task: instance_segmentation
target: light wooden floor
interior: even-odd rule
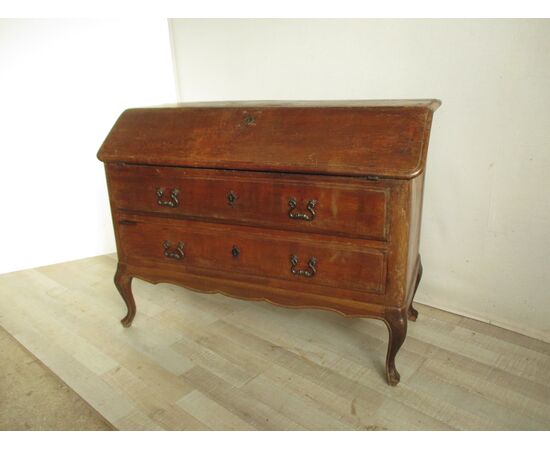
[[[382,322],[364,319],[347,319],[330,312],[278,308],[268,304],[235,300],[218,295],[200,294],[166,284],[154,286],[134,279],[134,292],[139,311],[132,329],[123,329],[118,321],[126,311],[112,281],[116,264],[114,254],[0,276],[0,324],[118,429],[238,430],[343,430],[550,429],[550,345],[499,328],[419,305],[420,319],[409,325],[409,334],[396,360],[402,377],[399,387],[387,387],[383,374],[387,337],[387,330]]]

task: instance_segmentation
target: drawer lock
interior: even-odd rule
[[[227,194],[227,198],[228,204],[229,206],[233,206],[234,203],[237,199],[238,198],[236,194],[232,191],[231,191]]]

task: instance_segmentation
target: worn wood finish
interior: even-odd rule
[[[99,155],[102,161],[190,167],[332,174],[361,176],[370,175],[409,179],[421,173],[424,167],[431,115],[440,103],[436,99],[411,103],[380,103],[376,106],[332,106],[330,102],[299,106],[236,103],[230,106],[188,104],[183,107],[130,109],[123,113],[101,147]]]
[[[417,276],[414,289],[412,298],[413,298],[414,299],[417,290],[421,280],[423,271],[423,268],[420,257],[419,255],[418,261],[418,265]],[[412,299],[409,305],[408,315],[408,319],[412,321],[416,321],[418,316],[418,311],[414,308]]]
[[[388,207],[390,187],[372,181],[339,177],[322,177],[310,175],[276,174],[238,171],[207,170],[131,165],[109,164],[107,172],[110,193],[117,208],[176,216],[284,229],[309,233],[324,233],[369,239],[386,240],[388,229]],[[305,214],[310,217],[311,213],[306,206],[314,200],[315,218],[310,221],[298,218],[291,220],[288,214]],[[170,201],[170,193],[177,189],[177,205]],[[159,188],[165,191],[160,203],[156,193]],[[290,199],[295,199],[297,205],[293,210],[289,205]]]
[[[408,326],[408,336],[397,357],[402,379],[397,387],[390,387],[379,380],[384,364],[387,328],[380,320],[349,319],[323,311],[276,308],[262,302],[235,301],[221,295],[205,295],[165,283],[153,285],[134,278],[132,285],[140,309],[131,328],[116,326],[124,307],[110,278],[117,268],[117,255],[106,255],[51,266],[0,275],[0,325],[118,429],[125,430],[305,430],[550,430],[550,345],[516,333],[418,304],[421,320]],[[426,299],[420,286],[417,296],[420,302]]]
[[[385,250],[366,247],[361,241],[328,239],[319,241],[312,236],[248,227],[239,227],[193,221],[178,220],[131,215],[119,215],[117,220],[121,242],[121,260],[136,265],[144,264],[154,266],[163,264],[171,266],[169,270],[193,272],[197,269],[209,272],[212,277],[230,278],[237,274],[265,278],[257,282],[263,284],[274,278],[293,282],[295,291],[306,292],[311,284],[336,288],[344,286],[348,289],[364,292],[384,293],[386,269]],[[312,258],[316,259],[314,277],[292,273],[291,254],[297,257],[296,271],[301,270],[311,272],[308,263]],[[184,243],[182,252],[175,251],[179,242]]]
[[[127,307],[127,315],[120,321],[125,328],[130,326],[136,314],[136,305],[131,288],[132,276],[128,270],[126,265],[119,263],[114,278],[114,282]]]
[[[154,283],[169,282],[205,292],[218,292],[244,299],[264,300],[281,306],[332,310],[346,316],[371,317],[384,321],[390,331],[385,372],[389,384],[396,385],[400,379],[394,360],[406,337],[408,319],[416,320],[417,314],[411,303],[421,278],[419,246],[424,171],[433,110],[440,104],[436,99],[410,102],[278,104],[192,104],[178,107],[125,110],[97,154],[105,164],[119,260],[115,283],[129,310],[122,324],[129,327],[137,311],[130,285],[133,277]]]

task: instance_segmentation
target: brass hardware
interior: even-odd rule
[[[288,214],[291,219],[299,219],[309,221],[313,221],[316,215],[315,208],[318,200],[309,200],[306,207],[310,214],[310,216],[304,213],[296,213],[292,211],[297,207],[297,202],[295,198],[290,198],[288,202],[289,208],[290,208]]]
[[[183,259],[185,256],[183,249],[184,249],[185,243],[181,241],[179,241],[175,250],[170,250],[171,244],[169,241],[164,241],[163,244],[164,250],[165,248],[164,255],[168,258],[170,258],[178,260]]]
[[[308,263],[309,270],[300,269],[296,269],[298,262],[298,257],[295,255],[291,255],[290,259],[291,265],[291,270],[290,268],[292,274],[297,276],[312,277],[316,274],[316,270],[317,260],[315,257],[311,257]]]
[[[157,199],[157,203],[161,206],[165,206],[174,208],[178,206],[179,205],[179,201],[178,197],[179,193],[179,189],[175,188],[171,190],[170,196],[171,200],[164,200],[162,199],[164,195],[165,191],[164,188],[157,188],[156,191]]]
[[[236,194],[232,191],[230,191],[227,196],[228,204],[229,206],[233,206],[233,204],[237,199],[238,198]]]
[[[236,258],[237,257],[239,256],[240,252],[239,248],[235,245],[233,245],[231,252],[232,256]]]
[[[244,119],[245,124],[248,126],[254,125],[256,124],[255,119],[253,116],[246,116]]]

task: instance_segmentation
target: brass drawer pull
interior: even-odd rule
[[[184,249],[185,243],[181,241],[179,241],[175,250],[170,250],[171,244],[168,240],[163,242],[164,251],[164,255],[165,257],[174,259],[179,260],[183,259],[185,256],[183,249]]]
[[[288,202],[289,208],[290,208],[288,214],[291,219],[299,219],[309,221],[313,221],[316,215],[315,208],[318,201],[313,199],[308,201],[307,206],[307,210],[309,211],[310,215],[303,213],[297,213],[293,212],[297,206],[297,202],[295,198],[290,198]]]
[[[296,269],[298,262],[298,257],[295,255],[291,255],[290,259],[291,265],[291,270],[290,268],[292,274],[297,276],[312,277],[316,274],[316,268],[317,260],[315,257],[311,257],[308,263],[309,270],[300,269]]]
[[[170,195],[171,200],[162,200],[165,192],[164,188],[157,188],[156,191],[157,199],[157,203],[161,206],[165,206],[174,208],[179,205],[179,201],[178,197],[180,191],[176,188],[172,189]]]

